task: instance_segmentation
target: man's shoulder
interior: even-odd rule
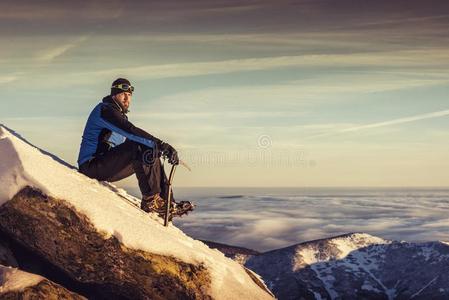
[[[102,102],[98,104],[101,108],[105,108],[107,109],[111,108],[114,109],[114,107],[112,103],[104,102]]]
[[[110,96],[105,96],[100,103],[101,107],[105,109],[113,109],[115,111],[119,111],[120,113],[120,109],[118,105],[114,102]]]
[[[101,112],[117,114],[121,114],[121,113],[118,107],[113,103],[106,102],[102,102],[98,105]]]
[[[109,122],[120,120],[120,121],[124,120],[128,120],[127,116],[121,112],[119,108],[114,103],[106,102],[102,102],[98,104],[98,109],[100,117],[107,121],[111,121]]]
[[[95,118],[104,117],[105,114],[108,114],[115,113],[115,109],[114,108],[111,104],[102,102],[98,103],[93,107],[93,108],[90,114],[89,119]]]

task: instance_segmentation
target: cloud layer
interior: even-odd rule
[[[449,194],[449,190],[432,189],[314,189],[232,189],[223,190],[215,189],[180,190],[179,197],[192,200],[198,204],[198,208],[191,216],[177,220],[176,223],[185,231],[195,237],[243,246],[264,251],[287,246],[301,242],[351,232],[365,232],[388,239],[414,241],[449,240],[447,229],[449,225],[449,205],[446,200]]]

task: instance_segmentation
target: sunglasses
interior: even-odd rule
[[[112,88],[116,88],[120,89],[124,91],[130,91],[131,93],[134,92],[134,87],[128,84],[119,84],[117,85],[113,85]]]

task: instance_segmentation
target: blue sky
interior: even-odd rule
[[[449,4],[445,1],[278,1],[256,0],[250,1],[89,1],[78,3],[66,1],[22,1],[5,4],[0,15],[0,86],[2,90],[0,122],[16,130],[35,144],[75,164],[83,128],[89,112],[102,97],[108,93],[111,82],[120,75],[130,79],[136,87],[129,117],[134,124],[174,145],[194,171],[179,170],[176,181],[178,186],[449,186],[449,135],[447,131],[449,123]],[[119,183],[124,186],[136,184],[133,178]]]

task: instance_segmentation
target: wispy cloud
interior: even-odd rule
[[[365,49],[364,52],[371,50],[394,49],[401,49],[401,45],[405,49],[409,42],[415,45],[417,33],[445,37],[448,31],[445,27],[440,26],[425,24],[411,31],[409,27],[381,28],[375,26],[378,23],[367,23],[374,26],[372,28],[354,30],[354,26],[337,30],[335,28],[316,31],[306,31],[258,32],[222,33],[172,33],[133,34],[123,37],[124,40],[131,42],[172,43],[197,43],[213,45],[223,45],[232,44],[232,46],[261,47],[264,49],[268,46],[278,47],[277,50],[290,46],[300,46],[304,47],[311,46],[316,46],[313,48],[300,48],[301,52],[306,53],[304,50],[311,50],[329,53],[329,49],[323,48],[319,48],[319,46],[326,46],[332,50],[337,47],[350,52],[356,52],[360,49]],[[397,39],[397,35],[401,35],[401,43],[390,44],[390,39]],[[401,23],[401,18],[394,21],[379,21],[379,24],[383,24],[387,25],[391,22],[396,22]],[[370,39],[365,38],[368,33],[370,34]]]
[[[8,75],[4,76],[0,76],[0,84],[4,84],[13,82],[19,79],[21,77],[18,75]]]
[[[382,25],[402,25],[407,24],[405,25],[410,26],[410,23],[414,23],[423,24],[423,22],[429,21],[440,20],[447,20],[449,16],[449,14],[437,14],[439,15],[423,16],[410,17],[406,15],[405,15],[401,17],[397,17],[394,19],[387,19],[375,21],[368,22],[364,22],[360,24],[354,24],[354,27],[377,26]],[[425,22],[424,25],[428,25]]]
[[[275,84],[245,85],[206,88],[192,91],[184,91],[163,96],[152,100],[150,105],[160,104],[160,108],[170,104],[173,110],[181,113],[196,112],[216,112],[216,107],[220,107],[220,112],[230,112],[233,117],[232,112],[237,109],[242,113],[249,111],[260,110],[260,112],[283,112],[287,111],[294,112],[309,110],[310,106],[315,106],[326,103],[344,102],[347,97],[356,95],[362,101],[367,94],[430,86],[448,83],[447,75],[441,74],[408,74],[402,73],[398,74],[379,72],[338,72],[334,74],[315,76],[301,80],[294,80]],[[289,112],[283,117],[289,117]],[[147,111],[153,110],[148,107]]]
[[[367,67],[374,66],[378,67],[382,66],[387,67],[410,67],[441,66],[441,61],[449,61],[449,52],[445,49],[431,49],[429,50],[397,51],[378,53],[365,53],[346,55],[347,54],[315,55],[283,56],[256,58],[248,58],[201,62],[192,62],[172,64],[150,65],[136,67],[107,69],[92,72],[91,76],[113,76],[117,74],[133,74],[134,77],[141,79],[158,79],[174,77],[180,77],[195,76],[211,74],[222,74],[238,72],[261,70],[271,70],[279,68],[304,67]]]
[[[44,74],[40,73],[39,76],[34,76],[36,70],[34,67],[36,64],[40,66],[49,64],[59,57],[63,56],[65,54],[69,51],[79,46],[88,39],[90,35],[85,35],[73,39],[72,41],[49,48],[42,50],[38,51],[31,55],[32,59],[28,59],[24,58],[11,63],[7,60],[3,61],[0,61],[0,65],[3,65],[6,70],[6,64],[10,63],[12,65],[16,68],[22,64],[23,65],[20,69],[24,71],[16,72],[11,72],[11,74],[7,75],[0,76],[0,84],[5,84],[22,80],[23,79],[27,79],[27,87],[31,87],[33,82],[34,78],[43,78],[43,81],[48,81]],[[56,74],[57,77],[61,77],[60,74]]]
[[[309,138],[316,138],[330,136],[332,135],[358,131],[376,128],[386,127],[406,123],[418,121],[435,118],[447,116],[449,115],[449,110],[438,111],[429,113],[421,114],[413,116],[400,118],[395,119],[386,121],[367,124],[355,126],[338,130],[339,131],[327,132],[307,137]]]
[[[373,123],[344,129],[339,132],[351,132],[368,129],[389,126],[394,125],[411,122],[434,118],[440,117],[447,116],[449,115],[449,110],[442,110],[444,111],[439,111],[430,113],[422,114],[409,117],[400,118],[383,122]]]
[[[50,62],[55,59],[63,55],[70,50],[79,46],[88,39],[88,35],[84,36],[79,37],[68,43],[63,44],[53,48],[47,49],[41,52],[37,55],[37,60],[43,62]]]
[[[116,0],[108,0],[106,5],[104,1],[95,0],[78,3],[67,1],[47,1],[44,3],[24,0],[26,1],[4,3],[0,12],[0,19],[9,21],[36,22],[43,22],[47,23],[56,21],[75,22],[79,23],[88,20],[94,20],[115,19],[123,13],[123,2]]]
[[[140,112],[132,113],[133,118],[136,118],[144,120],[146,119],[157,120],[201,120],[202,122],[206,119],[216,119],[224,116],[222,111],[199,111],[195,112],[177,111],[171,111],[162,111]],[[261,118],[268,119],[266,118],[294,117],[298,117],[302,116],[306,112],[284,111],[243,111],[235,110],[225,112],[234,119],[242,119]]]

